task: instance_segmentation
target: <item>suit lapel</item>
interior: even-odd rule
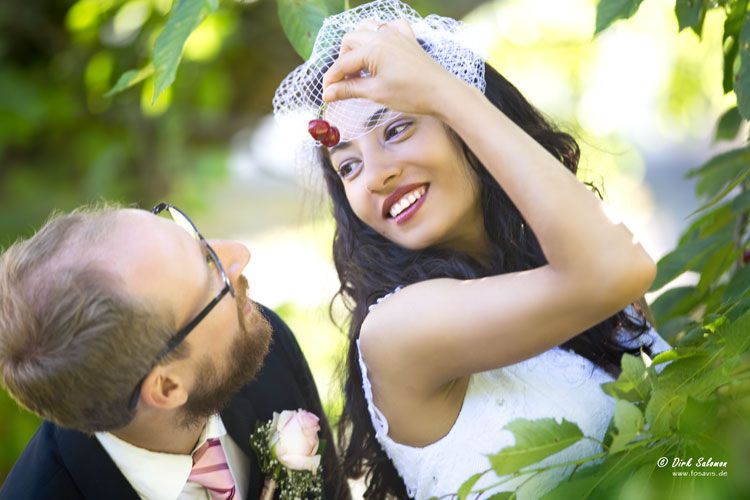
[[[128,481],[122,474],[96,438],[77,431],[55,428],[55,437],[61,457],[71,476],[85,498],[106,498],[110,500],[138,500],[138,496]]]
[[[228,433],[244,453],[248,456],[250,464],[250,483],[247,488],[248,496],[247,500],[254,500],[259,499],[264,479],[263,474],[259,467],[256,455],[249,442],[250,435],[255,429],[257,419],[257,415],[252,405],[249,400],[243,397],[235,397],[221,414],[222,420]]]

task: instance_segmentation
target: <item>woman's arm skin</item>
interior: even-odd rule
[[[462,376],[519,362],[560,344],[601,321],[638,299],[649,287],[655,275],[655,264],[625,225],[609,217],[603,204],[562,164],[496,108],[479,91],[447,72],[422,51],[406,23],[397,22],[377,30],[368,25],[345,37],[341,56],[330,69],[324,82],[326,100],[365,96],[396,110],[435,116],[455,130],[493,175],[524,216],[538,238],[548,264],[536,269],[473,280],[436,279],[410,285],[379,305],[367,317],[361,329],[361,344],[370,372],[383,383],[408,380],[412,388],[427,394]],[[343,75],[356,73],[366,68],[372,77],[343,80]]]

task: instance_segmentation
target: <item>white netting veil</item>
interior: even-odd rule
[[[453,19],[436,15],[429,15],[423,18],[411,7],[397,0],[376,0],[327,18],[319,31],[309,60],[292,71],[280,84],[273,100],[274,114],[279,121],[290,120],[305,128],[308,121],[320,117],[322,107],[323,75],[338,57],[342,36],[355,30],[362,21],[373,20],[379,24],[401,19],[407,20],[421,45],[430,56],[451,73],[484,92],[485,88],[484,60],[476,51],[472,50],[461,29],[462,23]],[[368,132],[398,114],[396,110],[385,113],[376,113],[383,106],[365,99],[349,99],[332,103],[325,108],[324,118],[339,130],[341,141],[350,141]],[[306,140],[309,146],[317,143],[309,136]]]

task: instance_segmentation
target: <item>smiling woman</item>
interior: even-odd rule
[[[396,0],[379,0],[326,19],[309,60],[284,79],[274,100],[277,115],[301,111],[340,134],[340,143],[318,135],[317,159],[331,197],[337,226],[333,247],[341,294],[351,313],[347,359],[346,402],[340,428],[347,474],[354,477],[367,474],[367,497],[408,496],[419,498],[455,494],[467,478],[479,473],[474,492],[517,490],[519,498],[538,498],[566,477],[571,467],[559,467],[533,476],[491,477],[488,455],[514,443],[513,434],[502,427],[517,418],[572,421],[588,438],[537,461],[540,466],[567,463],[599,452],[615,405],[599,386],[617,376],[622,355],[643,349],[649,354],[667,347],[634,305],[654,279],[655,265],[629,230],[606,214],[603,203],[575,178],[580,150],[572,137],[551,125],[509,82],[462,43],[460,24],[434,15],[424,18]]]
[[[350,206],[360,220],[389,240],[409,249],[416,250],[432,246],[485,253],[488,246],[481,224],[482,215],[477,202],[480,190],[478,179],[440,121],[430,116],[400,114],[391,118],[364,135],[331,149],[330,158],[331,166],[340,178]]]

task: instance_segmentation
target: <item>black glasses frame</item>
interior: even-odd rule
[[[175,212],[189,224],[190,229],[178,223],[188,232],[192,229],[192,236],[196,238],[205,249],[218,270],[224,285],[219,292],[199,314],[170,338],[166,345],[156,356],[151,366],[155,366],[166,356],[184,341],[187,336],[211,311],[224,297],[229,292],[233,298],[236,294],[235,290],[216,253],[198,230],[190,218],[182,211],[176,207],[162,201],[151,209],[151,213],[157,215],[166,210],[170,213],[171,218],[175,219]],[[132,410],[136,407],[139,399],[142,385],[148,373],[139,381],[130,398],[128,408]]]

